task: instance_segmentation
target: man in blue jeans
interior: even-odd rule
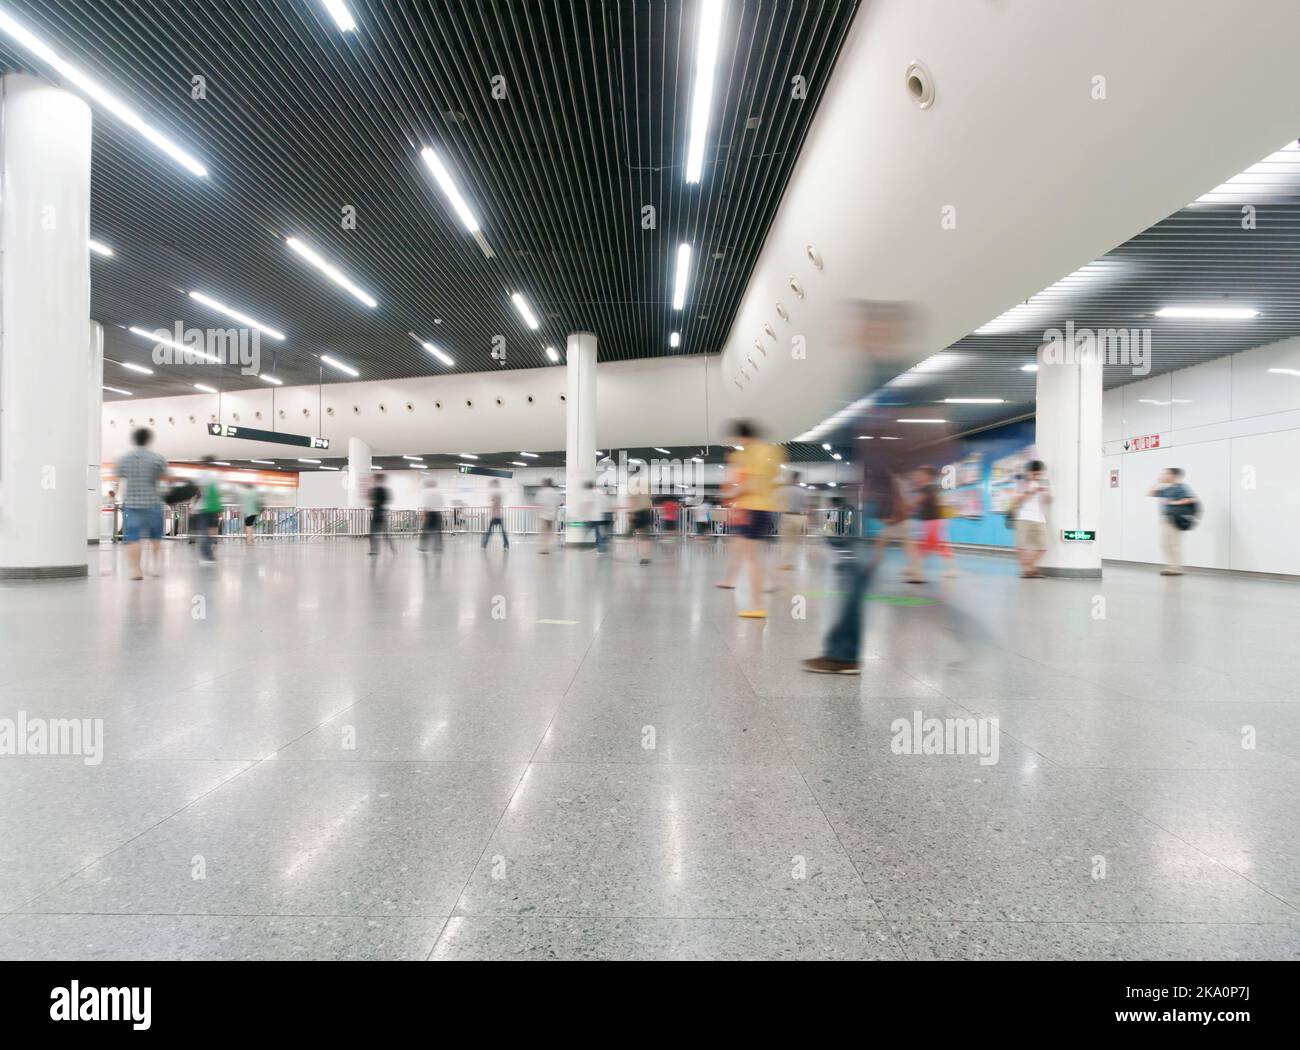
[[[886,454],[869,455],[856,439],[861,436],[873,436],[885,423],[884,414],[865,398],[850,401],[856,416],[832,442],[852,452],[863,468],[851,538],[836,548],[836,589],[842,602],[832,627],[823,643],[823,655],[802,661],[801,667],[810,673],[859,675],[864,603],[877,561],[874,544],[869,540],[870,530],[863,524],[868,520],[891,521],[894,487],[890,472],[897,467]],[[869,395],[880,381],[905,370],[908,354],[907,343],[919,325],[914,307],[903,302],[857,301],[847,304],[845,320],[845,349],[859,353],[863,371],[861,393]]]
[[[164,529],[163,504],[159,485],[167,476],[168,466],[165,458],[148,447],[154,436],[149,428],[139,428],[132,433],[133,449],[117,460],[116,471],[121,483],[124,524],[123,535],[132,568],[131,580],[143,580],[141,541],[147,540],[151,543],[152,563],[151,575],[160,575],[161,559],[161,541]]]

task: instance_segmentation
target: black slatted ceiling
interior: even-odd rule
[[[445,373],[407,334],[433,341],[457,359],[456,371],[493,370],[492,336],[507,338],[506,368],[547,366],[544,348],[583,328],[598,333],[602,361],[720,350],[856,7],[858,0],[729,0],[703,184],[687,187],[682,174],[688,140],[697,4],[692,0],[348,0],[360,28],[342,34],[317,0],[7,0],[7,8],[69,60],[99,79],[210,168],[208,179],[195,178],[106,113],[95,111],[91,233],[118,253],[92,262],[92,316],[106,325],[106,357],[149,365],[149,345],[124,327],[224,327],[233,323],[186,298],[190,288],[204,291],[286,333],[284,344],[262,339],[263,368],[291,385],[316,382],[322,351],[352,364],[366,380]],[[228,390],[262,384],[230,367],[160,367],[148,378],[107,365],[105,382],[148,397],[189,391],[196,380]],[[438,149],[470,200],[496,258],[488,260],[448,207],[418,156],[424,144]],[[308,267],[283,245],[289,234],[305,239],[380,301],[371,311]],[[695,263],[686,311],[675,316],[670,300],[676,247],[683,239],[695,245]],[[516,289],[528,298],[543,327],[528,333],[508,302]],[[0,67],[48,73],[2,39]],[[642,232],[641,207],[658,209],[658,230]],[[356,230],[341,229],[342,206],[357,208]],[[190,98],[195,74],[206,78],[206,100]],[[806,100],[791,97],[796,73],[809,85]],[[506,99],[491,97],[496,75],[505,77]],[[674,329],[683,331],[680,351],[667,346]]]

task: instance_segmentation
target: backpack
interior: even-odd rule
[[[1171,508],[1171,522],[1179,531],[1189,531],[1195,528],[1201,514],[1202,508],[1200,501],[1196,499],[1194,502]]]

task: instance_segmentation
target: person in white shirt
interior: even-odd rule
[[[695,527],[697,536],[712,538],[713,534],[712,516],[713,506],[707,496],[702,496],[695,508]]]
[[[558,539],[557,519],[563,496],[550,478],[545,478],[537,494],[538,513],[541,526],[543,548],[540,553],[546,555],[550,554],[554,548]]]
[[[797,472],[792,475],[790,483],[782,487],[780,494],[782,512],[779,524],[780,542],[780,569],[784,571],[794,570],[794,555],[803,535],[807,504],[806,490],[799,485],[800,476]]]
[[[432,536],[434,550],[440,553],[442,549],[442,514],[444,507],[443,495],[438,488],[436,479],[427,475],[422,482],[420,498],[420,508],[423,512],[422,526],[417,548],[420,553],[425,553],[429,548],[428,540]]]
[[[1051,499],[1050,486],[1047,479],[1043,462],[1039,460],[1032,460],[1027,465],[1027,473],[1020,481],[1014,503],[1016,543],[1022,578],[1041,578],[1038,568],[1047,547],[1047,522]]]

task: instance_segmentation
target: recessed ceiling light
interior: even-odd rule
[[[321,466],[320,470],[327,471],[339,471],[340,468],[332,466]]]
[[[377,301],[370,294],[359,287],[339,269],[329,262],[311,247],[296,237],[288,237],[285,242],[293,251],[319,270],[332,281],[343,288],[360,301],[372,309],[377,307]]]
[[[476,454],[459,453],[460,458],[470,459],[472,460],[476,460],[479,458]]]
[[[823,443],[821,448],[825,451],[830,451],[832,447],[829,443]]]
[[[655,451],[657,451],[666,455],[672,455],[671,451],[667,449],[659,447],[655,447]]]
[[[263,465],[270,465],[274,466],[276,462],[267,460],[257,459],[253,459],[248,462]]]
[[[143,120],[140,115],[80,70],[64,60],[42,40],[14,19],[5,10],[0,10],[0,28],[29,52],[52,68],[66,81],[74,85],[99,105],[129,126],[196,176],[204,177],[209,173],[201,163]]]
[[[199,383],[193,384],[194,388],[203,392],[213,394],[220,393],[217,389],[207,385]]]
[[[1036,363],[1030,363],[1021,366],[1020,370],[1026,372],[1037,372],[1040,366]]]
[[[873,440],[874,436],[865,435],[860,437],[859,435],[858,440]]]
[[[317,459],[305,458],[298,458],[297,461],[301,463],[312,464],[319,464],[323,461]]]
[[[227,461],[219,461],[213,460],[212,465],[222,466],[227,467],[231,466],[231,463]]]
[[[945,419],[923,418],[900,418],[896,422],[906,424],[943,424],[949,422]]]
[[[1003,398],[945,398],[942,403],[951,404],[1001,404],[1005,403]]]
[[[114,256],[114,252],[107,244],[92,239],[87,241],[89,250],[101,256],[110,257]]]
[[[673,332],[670,336],[670,348],[678,348],[681,344],[681,336],[680,332]]]
[[[714,93],[714,85],[724,9],[724,0],[703,0],[699,6],[695,60],[695,74],[691,113],[691,127],[685,174],[687,183],[699,183],[701,179]]]
[[[266,374],[259,374],[259,378],[266,383],[277,386],[283,385],[283,381],[276,377]]]
[[[902,440],[901,438],[894,436],[881,436],[880,439],[885,440],[893,441]]]
[[[681,243],[678,249],[673,299],[673,310],[680,310],[684,307],[687,285],[690,272],[692,247],[687,243]]]
[[[1258,316],[1260,311],[1249,308],[1205,306],[1186,306],[1182,307],[1165,307],[1156,311],[1155,316],[1163,318],[1178,319],[1202,319],[1247,320]]]
[[[179,343],[161,334],[166,329],[161,329],[151,332],[137,326],[129,326],[128,331],[141,337],[162,345],[168,346],[182,353],[211,363],[224,364],[221,358],[194,347]]]
[[[551,346],[546,346],[546,352],[547,356],[552,363],[559,363],[561,357],[555,347]]]
[[[701,464],[705,462],[704,458],[700,457],[693,457],[691,462],[699,463]]]
[[[348,375],[355,377],[359,376],[359,372],[351,367],[327,354],[320,354],[320,361]]]
[[[520,467],[526,467],[529,465],[525,462],[521,461],[511,461],[511,464]]]
[[[530,330],[537,330],[540,326],[538,321],[524,297],[520,293],[516,292],[511,295],[511,300],[515,308]]]
[[[324,6],[335,22],[338,28],[344,32],[355,31],[357,25],[347,5],[345,0],[322,0]]]
[[[1272,374],[1282,374],[1300,377],[1300,370],[1285,368],[1270,368],[1266,371]]]
[[[285,338],[284,334],[241,312],[234,309],[203,293],[193,290],[189,292],[189,297],[237,321],[242,325],[259,330],[276,340],[281,341]]]
[[[134,396],[132,392],[111,386],[105,385],[101,389],[126,396]]]
[[[529,458],[539,458],[539,454],[521,451],[520,454],[522,457]],[[596,453],[599,455],[601,453]]]
[[[111,361],[119,366],[138,373],[148,375],[153,374],[153,370],[147,367],[130,362],[118,361]]]
[[[448,367],[455,367],[455,361],[447,354],[431,342],[425,341],[422,344],[423,348]]]

